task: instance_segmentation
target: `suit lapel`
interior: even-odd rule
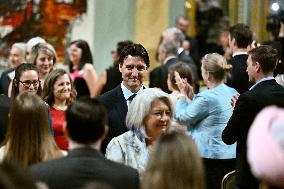
[[[116,102],[114,109],[115,108],[119,115],[120,119],[122,123],[125,123],[125,120],[128,108],[127,105],[125,98],[124,98],[122,90],[120,85],[119,85],[116,91],[117,100],[117,104]]]

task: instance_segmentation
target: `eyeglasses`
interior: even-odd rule
[[[20,81],[19,79],[19,81],[25,88],[29,88],[32,84],[34,88],[38,87],[39,83],[40,85],[40,80],[30,80]]]

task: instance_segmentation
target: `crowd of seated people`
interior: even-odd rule
[[[113,65],[97,77],[90,46],[86,40],[78,39],[67,44],[65,61],[68,65],[66,70],[55,66],[58,62],[56,51],[52,45],[40,37],[31,38],[27,43],[14,43],[11,47],[9,58],[10,68],[3,72],[0,79],[0,162],[0,188],[21,188],[15,184],[19,178],[12,176],[19,171],[27,174],[23,178],[31,188],[94,189],[102,188],[109,189],[135,188],[172,189],[176,188],[209,189],[219,189],[225,173],[235,170],[235,184],[237,189],[252,188],[283,188],[284,170],[282,165],[284,161],[283,145],[284,127],[283,116],[284,100],[284,87],[278,84],[273,76],[279,58],[277,50],[267,45],[256,46],[253,40],[253,33],[249,26],[242,24],[231,26],[222,37],[228,42],[222,44],[223,54],[217,54],[222,51],[208,53],[200,59],[195,39],[186,35],[187,18],[182,16],[176,18],[176,26],[169,28],[163,32],[157,51],[157,56],[161,64],[149,72],[150,62],[149,54],[143,45],[129,40],[124,40],[117,43],[116,50],[112,53]],[[13,169],[14,164],[26,170]],[[149,74],[149,87],[144,83]],[[199,83],[205,83],[201,90]]]

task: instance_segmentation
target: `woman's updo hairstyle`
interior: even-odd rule
[[[220,81],[224,80],[230,71],[232,67],[232,65],[228,64],[227,63],[226,59],[221,55],[217,53],[213,53],[211,54],[207,54],[203,57],[201,61],[203,68],[211,74],[216,81]]]

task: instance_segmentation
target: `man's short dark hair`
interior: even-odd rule
[[[120,56],[122,51],[125,47],[133,44],[133,42],[129,40],[125,40],[127,41],[121,41],[117,43],[117,49],[116,49],[118,56]]]
[[[147,67],[147,69],[150,65],[149,55],[148,54],[145,48],[140,44],[139,44],[134,43],[129,45],[125,47],[124,47],[119,58],[119,63],[122,64],[123,64],[124,61],[128,56],[129,55],[136,57],[141,57],[144,61]]]
[[[240,48],[247,48],[247,46],[251,44],[253,40],[253,34],[249,27],[250,26],[248,26],[244,24],[237,24],[231,27],[230,26],[229,32],[232,40],[234,38],[239,49]]]
[[[104,132],[107,120],[107,115],[106,111],[104,107],[100,102],[95,99],[85,98],[76,100],[73,104],[69,105],[66,111],[66,116],[67,128],[68,134],[70,139],[78,143],[83,144],[91,144],[99,140],[102,136]]]
[[[277,65],[278,59],[278,54],[277,50],[268,45],[263,45],[258,47],[257,47],[248,52],[252,59],[252,62],[255,64],[257,62],[259,63],[262,69],[262,72],[265,74],[273,72]]]

